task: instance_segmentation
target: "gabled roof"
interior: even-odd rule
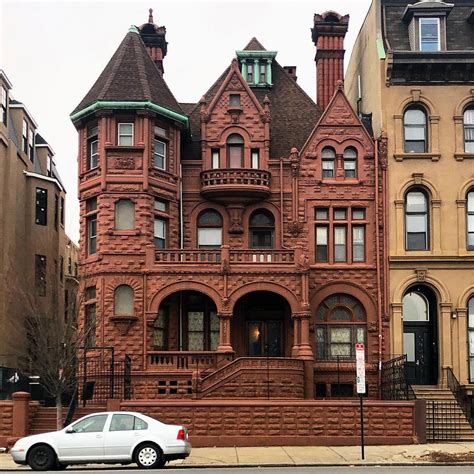
[[[97,101],[151,101],[157,105],[177,113],[183,114],[182,110],[147,51],[145,46],[136,28],[131,28],[103,71],[93,86],[73,112],[74,114]]]
[[[271,65],[272,69],[273,84],[271,88],[251,89],[262,106],[266,94],[270,101],[269,105],[271,118],[270,125],[270,158],[274,159],[282,157],[288,157],[293,146],[300,149],[303,145],[321,116],[320,108],[315,103],[297,83],[283,68],[277,61],[273,60]],[[201,146],[199,141],[201,136],[200,117],[200,107],[197,103],[193,110],[189,112],[192,137],[192,153],[188,147],[185,152],[185,158],[200,159]],[[209,105],[228,75],[230,70],[230,65],[204,95],[206,101]]]
[[[244,47],[243,51],[266,51],[266,49],[254,36],[245,47]]]

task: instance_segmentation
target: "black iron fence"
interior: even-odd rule
[[[457,401],[442,401],[426,400],[426,429],[427,441],[453,441],[461,439],[461,429],[460,431],[462,416]]]
[[[381,363],[381,398],[385,400],[412,400],[417,398],[411,386],[406,379],[405,365],[406,363],[406,355],[401,355],[392,358]]]

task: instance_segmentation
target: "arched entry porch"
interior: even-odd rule
[[[291,357],[293,342],[293,325],[291,317],[291,307],[285,298],[278,294],[270,291],[256,291],[241,296],[235,304],[231,321],[231,336],[232,346],[237,357],[247,356],[252,357]]]

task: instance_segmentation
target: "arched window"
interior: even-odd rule
[[[243,168],[244,141],[241,135],[237,134],[231,134],[227,140],[228,160],[228,164],[229,168]]]
[[[403,299],[403,318],[404,322],[409,321],[415,321],[420,322],[425,321],[429,321],[429,304],[427,298],[421,293],[415,291],[411,291],[405,295]]]
[[[344,150],[343,158],[344,172],[344,176],[347,178],[355,178],[357,175],[356,167],[357,159],[357,152],[353,147],[349,147]]]
[[[364,307],[357,299],[352,296],[340,293],[332,295],[326,298],[319,306],[316,313],[316,349],[317,359],[322,360],[342,358],[351,359],[355,358],[355,343],[366,343],[366,313]]]
[[[274,232],[275,226],[274,217],[272,213],[264,209],[260,209],[253,212],[250,218],[249,224],[250,240],[250,248],[273,248],[274,244]]]
[[[132,200],[126,199],[121,199],[116,202],[115,207],[115,228],[118,230],[130,230],[135,228],[134,217],[135,206]]]
[[[416,104],[406,109],[404,115],[404,151],[414,153],[424,153],[428,151],[427,140],[427,118],[425,110]]]
[[[115,289],[114,298],[114,315],[134,315],[134,290],[128,285],[120,285]]]
[[[474,153],[474,105],[470,105],[464,112],[463,122],[464,130],[464,147],[466,153]]]
[[[468,192],[467,197],[467,248],[470,250],[474,250],[474,189],[472,189]]]
[[[423,190],[415,188],[406,193],[405,200],[405,227],[406,239],[405,237],[406,250],[429,250],[429,239],[428,198]]]
[[[198,247],[201,248],[213,249],[218,248],[222,245],[222,217],[216,210],[205,210],[198,216]]]
[[[468,302],[468,316],[467,320],[468,326],[468,339],[469,361],[469,382],[474,384],[474,296],[471,296]]]
[[[322,178],[333,178],[335,175],[335,150],[329,147],[325,147],[322,151]]]

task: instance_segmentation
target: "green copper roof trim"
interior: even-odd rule
[[[131,32],[139,34],[139,30],[138,29],[135,25],[131,25],[131,26],[128,31]]]
[[[262,50],[255,51],[243,50],[241,51],[236,51],[236,56],[237,54],[238,59],[245,58],[269,58],[273,59],[277,56],[277,51],[265,51],[267,50],[260,51]]]
[[[379,36],[377,36],[376,41],[377,50],[379,58],[380,59],[385,59],[386,57],[385,50],[383,45],[383,41],[381,37]]]
[[[188,125],[189,120],[187,116],[178,113],[158,105],[151,101],[108,101],[98,100],[81,110],[75,113],[70,115],[71,120],[75,122],[87,115],[102,109],[148,109],[167,117],[178,121],[184,124]]]

